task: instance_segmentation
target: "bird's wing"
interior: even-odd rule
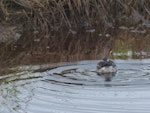
[[[111,66],[116,67],[115,63],[114,62],[110,60],[109,61],[105,61],[101,60],[103,61],[98,62],[97,67],[97,69],[99,69],[106,66]]]

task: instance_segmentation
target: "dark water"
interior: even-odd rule
[[[95,73],[96,65],[99,61],[86,61],[78,62],[77,64],[68,66],[63,66],[49,70],[40,73],[34,73],[27,71],[20,73],[13,74],[0,77],[0,113],[149,113],[150,109],[150,74],[150,59],[143,60],[115,60],[118,70],[116,75],[111,82],[105,82],[103,77],[100,76]]]

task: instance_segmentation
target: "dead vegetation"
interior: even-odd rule
[[[150,9],[150,0],[144,0],[141,1],[137,0],[0,0],[0,18],[1,26],[7,23],[9,25],[21,26],[21,37],[17,40],[9,42],[4,42],[0,44],[0,50],[2,54],[0,56],[0,65],[12,65],[36,63],[59,62],[60,60],[64,61],[68,61],[84,59],[88,59],[92,58],[96,59],[98,58],[103,46],[106,42],[113,43],[117,36],[119,26],[127,26],[128,28],[132,26],[135,28],[146,21],[149,21]],[[111,38],[108,36],[111,35]]]
[[[0,3],[0,8],[1,16],[0,20],[3,21],[18,23],[27,24],[27,27],[28,28],[32,27],[32,29],[39,29],[45,32],[45,33],[49,33],[51,31],[59,30],[59,28],[66,27],[64,28],[71,29],[76,29],[83,27],[88,27],[86,26],[92,27],[96,25],[102,25],[107,27],[111,24],[114,26],[123,22],[125,18],[130,17],[132,17],[132,19],[135,19],[134,15],[139,17],[136,17],[135,23],[139,21],[144,21],[144,18],[148,18],[150,14],[150,1],[148,0],[141,0],[143,1],[135,0],[1,0]],[[28,23],[32,26],[30,26],[26,23]]]

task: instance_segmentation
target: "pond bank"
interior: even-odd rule
[[[20,0],[4,0],[0,2],[0,68],[6,68],[23,65],[43,64],[59,62],[69,62],[83,60],[96,59],[100,59],[103,52],[103,48],[106,43],[109,43],[113,45],[115,53],[113,58],[122,58],[124,59],[129,57],[132,58],[149,58],[149,37],[150,19],[148,10],[150,2],[146,0],[140,1],[136,0],[132,1],[108,1],[88,0],[90,1],[76,0],[69,1],[63,0],[48,0],[44,2],[40,0],[28,0],[24,1]]]
[[[9,70],[10,67],[26,65],[45,64],[63,62],[71,62],[83,60],[94,60],[99,59],[102,57],[103,53],[103,47],[109,42],[112,46],[113,44],[114,51],[113,58],[125,59],[132,58],[150,58],[150,39],[149,28],[143,27],[128,27],[122,26],[116,29],[108,29],[104,31],[95,28],[91,29],[82,29],[82,31],[75,33],[77,34],[71,33],[74,31],[63,30],[55,32],[53,32],[50,34],[45,35],[42,31],[37,33],[33,32],[26,31],[22,32],[16,29],[14,29],[15,27],[8,28],[4,30],[6,32],[0,34],[2,38],[2,34],[4,37],[8,36],[8,38],[10,33],[13,38],[12,38],[7,41],[1,41],[0,46],[0,52],[3,53],[0,57],[1,62],[0,65],[1,68],[0,73],[5,74],[12,72],[12,70]],[[19,36],[18,39],[14,38],[15,36]],[[5,35],[3,34],[8,34],[9,35]]]

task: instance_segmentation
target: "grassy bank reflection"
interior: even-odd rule
[[[149,34],[145,35],[141,34],[127,33],[127,35],[123,34],[117,37],[119,38],[115,41],[115,51],[113,55],[114,55],[113,58],[126,59],[135,59],[150,58],[150,36]]]

